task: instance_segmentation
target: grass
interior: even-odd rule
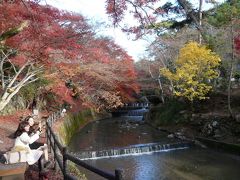
[[[77,165],[72,162],[69,162],[68,165],[68,172],[69,172],[73,175],[77,177],[78,177],[79,180],[87,180],[86,176],[84,176],[86,175],[80,172],[82,171],[79,170]]]
[[[77,114],[73,115],[68,115],[65,119],[63,125],[60,129],[60,133],[61,137],[64,142],[65,145],[67,145],[71,142],[70,141],[74,134],[78,132],[81,126],[82,126],[88,121],[93,119],[93,117],[90,109],[88,109],[83,111],[82,111]]]
[[[63,144],[67,146],[70,142],[73,135],[79,131],[81,127],[91,120],[95,119],[94,118],[94,115],[91,110],[92,109],[88,109],[83,111],[82,111],[77,114],[71,115],[66,116],[62,125],[59,129],[59,132],[60,138]],[[87,180],[86,176],[79,170],[77,165],[72,162],[69,162],[68,165],[68,172],[77,177],[77,179],[83,180]]]

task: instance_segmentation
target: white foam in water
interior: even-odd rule
[[[146,155],[150,155],[154,153],[161,152],[167,152],[175,150],[181,150],[189,148],[190,147],[180,147],[178,148],[166,149],[154,151],[145,152],[139,153],[123,154],[111,156],[103,156],[99,157],[85,158],[81,158],[77,157],[81,160],[94,160],[98,159],[111,158],[115,158],[129,156],[133,156]]]

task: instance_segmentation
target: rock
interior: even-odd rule
[[[174,138],[174,134],[170,134],[166,137],[170,138]]]
[[[0,143],[2,143],[4,142],[0,140]]]
[[[209,135],[213,134],[213,128],[211,124],[212,123],[206,123],[203,128],[202,130],[202,134],[205,135]]]
[[[183,114],[187,113],[187,110],[183,110],[179,112],[179,114]]]
[[[215,136],[217,134],[221,134],[221,131],[219,129],[215,129],[214,132]]]
[[[236,122],[240,123],[240,114],[237,114],[235,118],[236,118]]]
[[[216,134],[212,137],[217,138],[219,138],[223,136],[219,134]]]
[[[185,136],[181,135],[176,137],[182,140],[187,140],[187,138]]]
[[[178,136],[182,136],[182,133],[181,132],[177,132],[176,135]]]
[[[218,123],[217,121],[213,121],[212,124],[213,127],[215,127],[219,124]]]
[[[183,135],[185,131],[186,133],[187,129],[186,128],[182,128],[178,131],[181,132]]]
[[[199,146],[203,148],[207,148],[204,144],[197,140],[194,140],[195,145]]]
[[[192,118],[194,118],[198,116],[197,114],[192,114]]]
[[[217,138],[223,137],[223,135],[219,129],[215,129],[214,132],[214,136],[212,137]]]

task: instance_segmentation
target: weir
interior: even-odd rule
[[[143,117],[145,113],[146,113],[150,110],[148,108],[149,104],[143,105],[145,104],[136,104],[138,105],[125,106],[114,111],[112,111],[112,116],[114,117],[118,117],[123,116],[121,117],[127,116],[129,117],[134,116],[139,116]]]
[[[157,143],[153,143],[143,144],[133,145],[126,147],[119,148],[106,150],[97,151],[93,151],[79,152],[73,154],[79,158],[79,159],[84,160],[97,159],[104,158],[115,157],[131,155],[139,155],[152,153],[157,152],[163,152],[175,150],[184,149],[188,148],[193,144],[189,142],[181,142],[179,143],[165,144]]]
[[[168,132],[164,132],[150,126],[144,122],[144,112],[149,109],[138,104],[130,105],[117,109],[112,113],[114,117],[92,122],[87,125],[73,137],[69,146],[71,152],[78,160],[107,171],[111,171],[120,167],[124,170],[123,177],[126,179],[142,179],[146,180],[159,179],[180,179],[184,177],[188,179],[239,179],[239,165],[240,167],[239,157],[231,156],[208,149],[203,149],[196,146],[191,142],[176,138],[170,138]],[[88,179],[100,179],[87,170],[80,168]]]

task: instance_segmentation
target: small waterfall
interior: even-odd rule
[[[134,145],[123,148],[113,149],[107,150],[95,151],[79,152],[75,154],[79,159],[84,160],[94,159],[105,158],[123,156],[132,155],[136,155],[147,154],[155,152],[162,152],[174,150],[185,149],[191,146],[193,144],[189,142],[182,142],[180,143],[164,144],[156,143],[142,144],[138,145]]]
[[[140,109],[132,110],[128,110],[127,116],[142,116],[145,114],[143,113],[147,113],[145,112],[149,111],[144,108]]]
[[[145,113],[149,111],[148,106],[149,106],[148,104],[144,104],[136,103],[136,104],[129,106],[125,106],[116,110],[112,111],[112,116],[115,117],[120,117],[118,116],[127,117],[125,116],[130,117],[138,117],[140,118],[137,118],[142,120]]]

